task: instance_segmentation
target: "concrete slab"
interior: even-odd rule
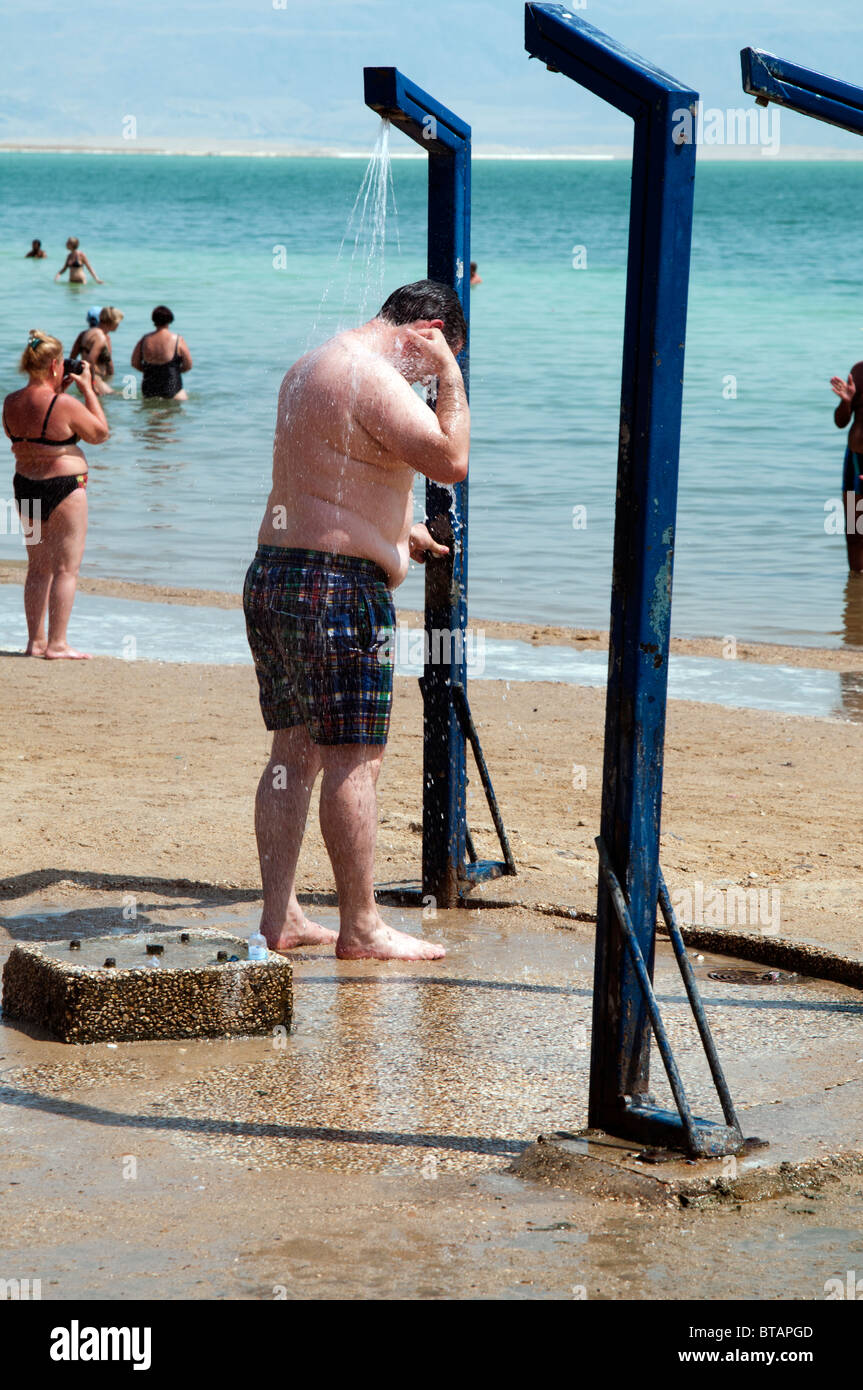
[[[181,932],[161,932],[157,936],[136,932],[97,937],[72,935],[68,942],[16,943],[3,968],[2,1008],[4,1018],[42,1028],[67,1044],[150,1039],[237,1036],[271,1033],[274,1027],[290,1028],[292,1005],[292,968],[290,962],[271,953],[267,961],[248,961],[244,939],[213,930],[191,928]]]

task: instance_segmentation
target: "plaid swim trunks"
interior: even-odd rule
[[[393,690],[395,611],[386,573],[371,560],[353,556],[261,545],[247,573],[243,597],[247,634],[258,678],[261,709],[268,731],[304,724],[312,741],[319,744],[386,744]]]

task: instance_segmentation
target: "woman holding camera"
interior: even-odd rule
[[[7,395],[2,407],[2,425],[11,442],[16,467],[12,486],[27,546],[28,567],[24,591],[24,603],[28,629],[26,655],[55,659],[80,659],[88,655],[72,649],[67,642],[67,627],[73,604],[87,530],[87,463],[78,441],[99,445],[110,436],[103,409],[94,391],[89,363],[64,361],[61,342],[52,336],[32,329],[19,368],[28,375],[28,385]],[[65,393],[73,382],[83,398],[81,402]]]

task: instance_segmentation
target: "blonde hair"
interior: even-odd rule
[[[28,343],[20,359],[19,371],[38,378],[47,378],[50,372],[52,362],[63,357],[62,343],[56,338],[39,330],[31,329]]]
[[[113,306],[107,306],[101,309],[99,317],[99,326],[105,328],[109,331],[115,331],[124,317],[123,312]]]
[[[71,237],[67,239],[66,245],[67,249],[72,250],[77,249],[80,243],[78,237]]]

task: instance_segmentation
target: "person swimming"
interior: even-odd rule
[[[67,255],[65,263],[54,277],[56,282],[67,270],[69,274],[69,283],[84,284],[88,281],[85,270],[89,270],[95,281],[100,284],[104,283],[96,274],[84,252],[80,248],[79,238],[71,237],[66,241]]]
[[[50,659],[80,658],[86,655],[68,646],[67,627],[74,599],[87,530],[87,462],[78,440],[99,445],[110,436],[106,418],[92,386],[89,364],[83,363],[80,375],[65,377],[62,345],[56,337],[32,329],[19,366],[29,377],[27,386],[6,396],[1,418],[16,462],[13,490],[27,548],[28,566],[24,590],[24,604],[28,630],[26,655]],[[66,389],[73,381],[84,401],[65,395]]]
[[[171,333],[168,328],[175,316],[167,306],[161,305],[155,308],[151,316],[156,330],[143,336],[135,346],[131,359],[131,365],[142,373],[142,397],[182,400],[189,399],[183,387],[182,374],[191,370],[193,365],[190,353],[184,339],[178,334]]]
[[[33,239],[31,245],[31,249],[25,254],[25,258],[31,258],[42,259],[46,258],[46,253],[42,247],[41,240],[37,239]]]

